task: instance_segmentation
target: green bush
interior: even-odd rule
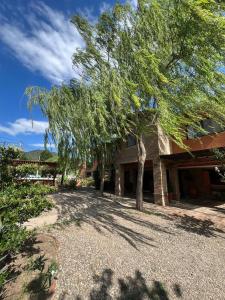
[[[71,178],[65,177],[63,185],[63,187],[70,189],[76,189],[77,187],[77,179],[75,178]]]
[[[57,168],[53,168],[48,166],[48,165],[44,166],[41,166],[40,168],[41,176],[44,177],[51,177],[55,178],[57,174],[58,171]]]
[[[45,195],[54,191],[54,188],[38,184],[27,184],[12,184],[4,188],[0,193],[0,289],[4,282],[7,278],[8,272],[5,265],[7,260],[21,249],[25,242],[30,237],[30,233],[21,225],[30,218],[38,216],[43,211],[51,208],[52,204]]]
[[[21,225],[30,218],[38,216],[43,211],[51,208],[52,204],[45,195],[56,190],[52,187],[39,184],[23,183],[21,184],[15,183],[15,179],[36,173],[39,165],[31,164],[25,164],[14,167],[12,165],[12,160],[19,158],[22,152],[16,148],[0,146],[0,151],[0,290],[10,274],[8,264],[13,255],[17,253],[32,234]]]
[[[80,181],[80,185],[83,187],[90,187],[95,185],[95,181],[94,181],[93,177],[89,177],[85,178],[82,178]]]
[[[1,189],[8,184],[9,184],[12,182],[14,175],[13,169],[11,165],[12,160],[20,158],[22,155],[22,151],[19,149],[15,147],[10,147],[0,146],[0,187]]]
[[[19,178],[23,178],[29,175],[35,175],[39,169],[39,166],[36,164],[31,164],[27,163],[29,164],[22,164],[15,167],[15,177]]]

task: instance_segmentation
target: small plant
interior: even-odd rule
[[[47,260],[45,257],[45,255],[42,255],[38,256],[35,260],[31,260],[28,265],[27,268],[28,271],[33,271],[37,270],[41,272],[42,273],[44,269],[45,265],[45,263]]]
[[[45,273],[46,275],[46,281],[48,282],[48,286],[50,287],[52,283],[52,281],[55,277],[56,279],[56,275],[58,271],[58,266],[56,262],[54,261],[52,261],[48,268],[47,272]]]
[[[52,261],[48,267],[47,271],[44,271],[45,263],[43,268],[43,257],[39,257],[34,263],[31,267],[32,269],[34,266],[33,272],[34,270],[38,270],[40,271],[38,275],[30,282],[25,287],[25,292],[32,293],[37,293],[41,294],[46,293],[51,286],[53,279],[55,279],[58,270],[58,266],[56,262]]]

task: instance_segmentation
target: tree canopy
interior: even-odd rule
[[[50,125],[49,131],[57,142],[62,153],[84,160],[98,153],[101,162],[106,153],[112,153],[108,145],[114,145],[114,141],[124,137],[129,131],[137,137],[138,163],[143,166],[139,170],[143,180],[143,168],[146,155],[143,143],[143,134],[160,126],[167,135],[181,147],[185,147],[183,141],[186,134],[186,127],[190,125],[197,130],[204,131],[199,121],[209,117],[219,124],[224,124],[225,110],[225,76],[223,71],[225,60],[225,6],[224,1],[214,0],[139,0],[137,9],[127,4],[117,4],[110,10],[101,14],[97,22],[93,24],[86,19],[78,15],[71,20],[78,30],[85,43],[85,48],[77,49],[73,57],[73,63],[82,72],[79,80],[72,80],[70,84],[59,87],[53,87],[50,91],[34,88],[26,90],[32,103],[39,103],[44,113],[48,116]]]
[[[134,9],[130,6],[117,4],[111,11],[106,12],[101,15],[97,24],[93,25],[79,16],[73,17],[73,22],[86,42],[86,47],[74,55],[74,64],[84,70],[84,74],[93,81],[105,75],[104,68],[111,72],[115,72],[122,84],[122,89],[125,97],[129,97],[130,102],[124,105],[142,119],[139,125],[136,120],[136,127],[140,126],[142,132],[143,114],[149,111],[154,115],[152,119],[154,124],[159,124],[167,135],[180,145],[184,146],[182,142],[186,132],[186,126],[191,125],[199,130],[203,130],[199,122],[202,118],[211,118],[220,123],[224,123],[225,107],[224,90],[225,76],[223,71],[225,54],[224,34],[225,30],[225,20],[224,13],[225,5],[223,1],[207,0],[138,0],[138,9]],[[113,98],[119,102],[125,99],[114,93]],[[110,81],[112,90],[116,88],[117,82]]]

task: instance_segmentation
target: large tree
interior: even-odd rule
[[[97,23],[92,24],[80,16],[75,16],[72,20],[85,42],[85,48],[77,51],[73,58],[74,64],[80,68],[82,75],[80,84],[85,87],[85,94],[79,93],[80,102],[78,110],[72,97],[65,106],[65,94],[57,105],[53,100],[51,105],[57,113],[56,122],[61,121],[63,131],[68,133],[71,141],[71,132],[80,153],[80,149],[100,149],[101,157],[104,162],[102,148],[116,136],[120,137],[125,133],[129,132],[136,136],[137,142],[138,173],[137,188],[137,209],[143,209],[143,195],[142,191],[144,167],[146,157],[146,153],[143,136],[160,126],[169,138],[184,148],[183,140],[186,134],[186,127],[191,126],[197,130],[204,131],[200,122],[203,118],[210,118],[219,124],[224,124],[225,108],[225,77],[223,72],[225,53],[225,33],[224,1],[214,0],[139,0],[137,8],[133,8],[129,5],[116,4],[112,10],[101,14]],[[73,121],[64,120],[65,115],[71,116]],[[86,125],[89,133],[85,132]],[[84,115],[84,120],[79,114]],[[72,93],[69,87],[69,94]],[[64,90],[63,86],[60,91]]]
[[[29,98],[29,104],[30,108],[37,103],[40,106],[44,115],[48,117],[49,123],[49,127],[47,135],[51,135],[58,147],[59,161],[62,168],[63,174],[71,162],[80,162],[80,166],[85,162],[93,162],[97,159],[99,168],[101,180],[100,192],[103,193],[104,187],[105,167],[113,158],[113,154],[115,153],[116,143],[126,133],[126,129],[129,123],[126,122],[126,109],[113,99],[112,93],[120,94],[120,83],[115,75],[112,71],[109,79],[108,70],[105,78],[102,71],[99,81],[93,81],[85,80],[80,82],[73,80],[70,84],[59,87],[53,87],[50,91],[37,87],[28,88],[26,92]],[[111,91],[111,85],[114,80],[116,81],[114,91]]]
[[[123,79],[123,88],[130,101],[125,104],[130,112],[135,125],[131,130],[137,139],[138,172],[137,189],[137,209],[143,209],[143,195],[142,191],[144,167],[146,156],[145,146],[143,140],[143,135],[155,129],[160,126],[167,135],[181,147],[185,147],[183,140],[186,134],[186,127],[191,125],[197,130],[204,131],[200,122],[203,118],[211,118],[219,124],[224,124],[225,108],[225,77],[222,71],[225,55],[225,23],[224,10],[225,6],[223,1],[209,0],[139,0],[137,10],[128,5],[117,5],[110,11],[101,15],[97,24],[91,25],[83,19],[77,17],[72,20],[80,32],[86,43],[86,47],[74,56],[74,63],[82,67],[93,80],[96,73],[101,72],[100,66],[106,64],[109,69],[114,69]]]

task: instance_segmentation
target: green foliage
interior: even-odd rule
[[[28,292],[32,294],[34,293],[40,295],[43,293],[47,292],[50,287],[52,283],[52,280],[55,278],[58,271],[58,266],[56,262],[54,261],[53,260],[46,271],[43,270],[39,270],[39,268],[42,266],[40,265],[35,269],[40,271],[39,273],[33,281],[31,281],[25,289],[25,292]]]
[[[24,152],[24,156],[25,160],[40,161],[40,156],[43,150],[31,150],[33,151]]]
[[[77,189],[77,184],[78,180],[75,178],[71,178],[65,177],[63,183],[63,187],[70,189]]]
[[[197,1],[189,0],[185,1],[167,0],[139,0],[137,10],[127,5],[116,4],[112,10],[102,14],[96,24],[92,25],[80,17],[74,17],[73,21],[86,43],[86,48],[73,56],[75,65],[84,69],[86,74],[95,84],[100,76],[105,77],[113,71],[120,75],[121,82],[120,89],[121,93],[119,99],[129,96],[130,102],[119,102],[126,105],[127,111],[133,114],[135,124],[134,133],[138,135],[153,128],[151,125],[160,125],[168,136],[181,146],[186,133],[186,126],[191,125],[197,129],[202,130],[199,120],[209,117],[220,124],[224,122],[225,110],[225,97],[224,88],[225,76],[221,69],[224,64],[225,48],[225,40],[224,33],[225,27],[224,2],[215,0]],[[116,83],[112,80],[110,86],[113,91]],[[151,117],[143,124],[148,111]],[[112,111],[113,117],[117,119],[118,115]],[[104,73],[104,66],[107,66],[108,71]]]
[[[214,149],[213,151],[213,155],[215,159],[219,164],[216,168],[215,166],[215,170],[221,178],[222,181],[225,181],[225,150],[218,149]]]
[[[37,294],[41,296],[44,295],[43,298],[45,296],[52,283],[52,280],[55,278],[58,271],[58,266],[56,262],[52,260],[46,271],[44,271],[45,265],[45,260],[44,256],[39,256],[35,261],[31,262],[30,269],[30,271],[38,270],[39,274],[25,287],[25,292],[29,292],[31,294]]]
[[[32,164],[26,163],[28,164],[23,164],[16,166],[14,172],[15,172],[15,176],[18,178],[23,178],[28,176],[29,175],[36,175],[37,171],[39,170],[39,166],[36,164]]]
[[[44,177],[52,177],[54,178],[58,175],[56,174],[60,171],[56,168],[54,168],[47,166],[49,165],[44,165],[46,166],[41,166],[40,168],[41,176]]]
[[[0,189],[4,187],[6,185],[12,182],[13,178],[13,168],[11,167],[11,163],[13,159],[18,159],[21,157],[22,153],[23,152],[19,149],[14,147],[10,147],[0,146]]]
[[[58,155],[53,155],[53,156],[46,160],[46,162],[52,162],[57,163],[58,161]]]
[[[46,161],[51,158],[53,157],[53,155],[50,151],[46,150],[45,150],[41,152],[40,156],[40,160],[42,161]]]
[[[22,152],[18,149],[10,147],[0,146],[0,188],[1,186],[0,195],[0,290],[9,275],[9,271],[7,265],[10,257],[19,251],[31,234],[21,225],[30,218],[37,216],[43,211],[52,207],[52,203],[43,195],[53,191],[53,188],[36,184],[32,185],[28,183],[22,184],[17,184],[13,183],[14,179],[18,177],[24,177],[35,172],[36,172],[38,166],[31,164],[26,164],[15,167],[12,166],[12,160],[20,158]]]
[[[49,288],[50,287],[52,282],[52,280],[56,275],[58,271],[58,266],[56,262],[54,261],[52,261],[48,268],[47,272],[46,273],[46,279],[48,283]]]
[[[7,270],[5,267],[6,259],[13,255],[21,249],[25,242],[31,234],[21,225],[30,218],[38,216],[42,211],[50,209],[52,207],[52,203],[44,196],[45,194],[53,191],[53,189],[47,186],[43,186],[39,184],[34,185],[26,184],[17,185],[13,184],[8,186],[0,192],[0,273],[2,278],[7,277]],[[1,269],[3,270],[1,273]]]
[[[45,271],[44,270],[45,264],[47,260],[45,257],[44,253],[43,255],[38,256],[35,260],[31,260],[27,266],[27,270],[29,271],[33,271],[37,270],[41,272]]]
[[[29,88],[25,91],[29,98],[29,105],[38,104],[49,120],[49,132],[58,145],[60,162],[65,172],[69,160],[89,161],[98,160],[101,180],[104,176],[105,165],[115,156],[117,148],[117,141],[123,139],[128,132],[136,136],[139,162],[142,152],[145,161],[143,136],[161,127],[166,135],[181,147],[185,147],[183,140],[186,136],[186,126],[191,126],[196,130],[204,132],[200,120],[207,118],[212,119],[221,126],[225,121],[225,75],[223,71],[225,54],[225,6],[224,1],[210,0],[138,0],[138,9],[134,9],[129,5],[116,4],[112,9],[101,14],[97,22],[93,24],[81,16],[75,16],[72,20],[84,41],[86,47],[77,50],[73,57],[74,66],[81,70],[83,75],[80,80],[72,80],[70,84],[59,87],[54,87],[49,91],[37,87]]]
[[[55,188],[47,185],[43,185],[38,183],[33,184],[29,183],[24,183],[20,184],[13,184],[7,187],[2,191],[0,193],[0,200],[5,199],[6,202],[7,200],[6,198],[14,197],[15,198],[29,198],[35,196],[35,195],[40,196],[44,196],[44,195],[55,191]]]
[[[83,187],[90,187],[95,185],[95,182],[93,178],[91,177],[86,177],[88,178],[83,178],[79,180],[80,185]]]
[[[60,172],[57,168],[51,167],[47,165],[43,165],[41,166],[37,164],[32,164],[26,163],[28,164],[23,164],[19,165],[12,169],[12,173],[13,172],[15,177],[18,178],[24,178],[30,175],[36,175],[37,171],[39,172],[39,176],[40,175],[43,177],[51,177],[55,178],[58,172]]]

